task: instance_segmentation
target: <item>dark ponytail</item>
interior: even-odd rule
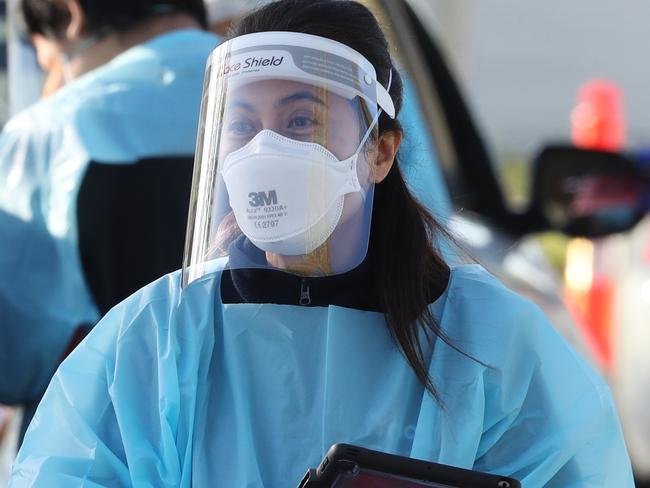
[[[375,186],[369,253],[377,294],[391,334],[422,384],[442,404],[442,400],[429,375],[427,361],[421,341],[423,337],[432,345],[436,337],[452,345],[431,313],[429,305],[447,286],[450,270],[435,245],[440,236],[448,234],[409,191],[396,160],[384,181]],[[401,108],[403,101],[403,84],[399,73],[392,64],[387,41],[375,18],[367,8],[357,2],[340,0],[280,0],[258,9],[236,23],[228,33],[228,38],[264,31],[286,31],[306,33],[336,40],[356,50],[366,57],[376,69],[379,82],[386,86],[392,71],[390,91],[397,113]],[[379,121],[379,134],[389,131],[403,131],[398,121],[382,114]]]

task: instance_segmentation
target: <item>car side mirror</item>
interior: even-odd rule
[[[603,151],[582,149],[570,146],[551,146],[545,148],[534,162],[532,196],[530,214],[541,217],[551,229],[560,231],[570,236],[598,237],[631,230],[643,217],[650,208],[650,178],[630,159],[622,154]]]

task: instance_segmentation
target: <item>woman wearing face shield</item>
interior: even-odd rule
[[[435,245],[445,233],[410,193],[402,178],[397,154],[403,134],[396,118],[402,102],[401,75],[393,68],[384,36],[370,12],[355,2],[324,0],[280,0],[252,13],[235,26],[227,41],[211,54],[206,74],[183,270],[156,281],[113,309],[59,368],[37,412],[15,464],[11,487],[75,481],[105,485],[286,487],[296,485],[308,467],[316,466],[331,444],[342,442],[460,467],[499,473],[521,479],[525,486],[631,486],[631,472],[617,417],[606,386],[561,338],[534,305],[511,293],[477,265],[448,267]]]

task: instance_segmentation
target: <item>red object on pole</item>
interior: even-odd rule
[[[609,371],[614,365],[615,358],[614,337],[615,337],[613,307],[614,307],[614,284],[609,276],[602,275],[594,276],[594,281],[588,295],[588,306],[585,320],[590,328],[594,340],[595,346],[598,350],[597,356],[601,361],[604,367]]]
[[[578,92],[578,103],[571,115],[572,140],[574,145],[582,148],[616,152],[624,149],[626,132],[622,92],[615,83],[605,80],[591,80],[583,85]],[[613,309],[614,305],[615,287],[614,281],[604,268],[603,259],[597,257],[603,254],[602,242],[594,241],[596,259],[593,260],[593,279],[592,284],[585,297],[585,307],[582,314],[583,331],[595,357],[604,369],[611,370],[615,362],[615,338],[616,334]]]
[[[578,104],[571,114],[572,140],[577,147],[610,151],[619,151],[625,146],[625,134],[626,130],[623,111],[623,99],[621,91],[615,83],[604,80],[593,80],[583,84],[578,93]]]

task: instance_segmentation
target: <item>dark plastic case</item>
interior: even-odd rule
[[[387,488],[391,487],[412,488],[521,488],[519,481],[508,477],[484,473],[380,452],[346,444],[335,444],[329,450],[317,469],[309,469],[298,488]]]

